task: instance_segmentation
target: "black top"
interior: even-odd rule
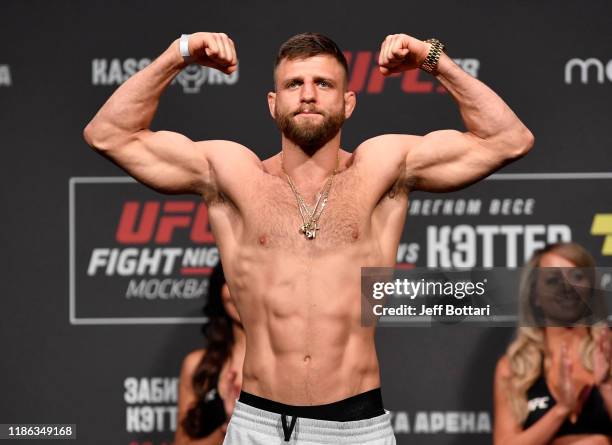
[[[593,387],[588,397],[576,422],[572,424],[567,418],[556,433],[555,437],[566,435],[581,434],[599,434],[612,436],[612,421],[609,416],[602,397],[597,387]],[[548,387],[543,373],[527,391],[528,409],[529,413],[523,425],[524,430],[529,428],[547,413],[556,403]]]
[[[194,437],[206,437],[215,431],[219,427],[228,420],[227,419],[223,400],[222,400],[216,387],[215,387],[206,393],[203,399],[198,402],[200,415],[197,423],[198,434]]]

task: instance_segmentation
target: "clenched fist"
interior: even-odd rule
[[[381,73],[386,76],[395,73],[418,68],[423,62],[428,54],[431,44],[412,37],[405,34],[393,34],[386,37],[381,46],[378,63]]]
[[[188,44],[189,52],[194,59],[193,62],[198,64],[216,69],[225,73],[230,74],[236,71],[238,62],[233,41],[224,33],[199,32],[190,35]]]

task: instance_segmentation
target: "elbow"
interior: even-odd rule
[[[87,124],[83,131],[83,137],[86,143],[92,148],[98,151],[102,151],[105,145],[104,142],[104,137],[97,124],[93,120]]]
[[[93,148],[95,147],[94,136],[95,132],[92,124],[90,121],[84,129],[82,134],[85,141],[89,146]]]
[[[110,150],[114,147],[121,146],[129,138],[110,123],[96,121],[94,118],[83,130],[83,137],[86,143],[95,150],[99,152],[105,152]]]
[[[525,127],[523,133],[524,133],[522,138],[523,140],[521,146],[521,156],[523,156],[529,152],[533,147],[535,142],[535,138],[533,134],[530,130]]]
[[[520,158],[526,155],[534,146],[535,138],[532,132],[527,128],[523,126],[519,131],[515,133],[511,143],[507,146],[512,148],[508,149],[509,153],[509,160],[515,160]]]

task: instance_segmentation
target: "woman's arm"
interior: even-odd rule
[[[494,429],[493,433],[494,445],[546,445],[553,439],[557,431],[568,416],[571,410],[565,404],[558,403],[539,420],[525,431],[517,420],[512,411],[511,404],[506,391],[506,385],[511,375],[511,370],[507,359],[504,355],[498,362],[496,369],[494,381]]]
[[[612,421],[612,377],[611,373],[612,351],[612,335],[610,335],[610,329],[606,326],[601,331],[597,339],[593,354],[594,374],[595,382],[604,401],[609,416]]]

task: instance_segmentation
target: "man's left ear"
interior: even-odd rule
[[[345,105],[345,111],[344,109],[345,119],[346,119],[350,118],[356,105],[356,96],[354,92],[352,91],[348,91],[344,93]]]

